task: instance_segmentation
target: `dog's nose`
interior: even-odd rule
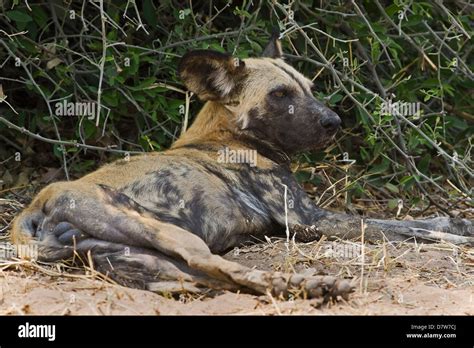
[[[331,130],[329,131],[335,130],[339,127],[341,123],[341,119],[340,118],[337,114],[334,113],[330,115],[325,115],[321,120],[321,125],[327,130]]]

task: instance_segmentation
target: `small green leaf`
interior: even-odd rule
[[[332,95],[329,101],[330,104],[333,105],[337,103],[341,100],[342,100],[343,96],[340,94],[336,94]]]
[[[398,199],[392,199],[388,201],[388,208],[390,209],[394,209],[398,207]]]
[[[370,168],[369,173],[373,174],[377,174],[382,173],[389,169],[390,164],[388,160],[386,159],[384,159],[381,163]]]
[[[415,183],[415,179],[416,180],[414,176],[405,176],[400,180],[400,184],[404,186],[405,189],[409,188],[411,186]]]
[[[46,26],[48,20],[48,16],[41,6],[39,5],[37,6],[32,6],[32,16],[34,20],[38,25],[41,28]]]
[[[420,161],[418,164],[418,168],[422,173],[426,174],[428,173],[429,165],[431,160],[431,156],[430,154],[426,154]]]
[[[301,183],[307,182],[310,179],[311,173],[310,173],[306,171],[297,171],[295,174],[295,176],[298,182]]]
[[[399,193],[399,191],[398,187],[392,184],[387,182],[385,185],[385,187],[389,190],[394,193]]]
[[[7,11],[6,14],[9,18],[17,22],[26,23],[27,23],[33,20],[32,17],[25,13],[21,11],[15,10],[10,10],[12,11]]]
[[[156,13],[156,12],[155,8],[154,8],[151,0],[144,0],[143,3],[143,14],[145,19],[147,23],[153,27],[157,25],[158,23],[158,17],[159,17]]]

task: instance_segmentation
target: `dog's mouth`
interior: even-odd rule
[[[325,148],[331,144],[334,140],[337,133],[338,129],[334,129],[336,130],[326,131],[325,134],[319,139],[318,143],[314,144],[311,148],[313,150],[320,150]]]

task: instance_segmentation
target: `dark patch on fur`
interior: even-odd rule
[[[235,64],[235,58],[228,54],[210,50],[195,50],[187,53],[182,57],[178,67],[178,72],[182,79],[188,87],[192,86],[194,92],[201,98],[208,100],[219,100],[222,98],[229,98],[233,95],[238,94],[241,90],[241,82],[247,76],[245,72],[245,64],[242,60],[238,60],[238,65]],[[217,85],[215,80],[217,71],[220,74],[226,74],[226,78],[232,86],[232,89],[228,95],[223,95],[223,91]]]
[[[145,213],[152,213],[124,193],[117,191],[105,185],[98,184],[106,195],[107,195],[110,200],[109,203],[115,206],[121,206],[127,209],[134,210],[142,214]]]

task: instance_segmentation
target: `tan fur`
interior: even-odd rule
[[[235,120],[231,112],[221,104],[216,102],[207,102],[196,117],[196,119],[188,130],[172,145],[171,149],[194,143],[198,143],[202,141],[221,141],[225,140],[226,135],[228,136],[227,132],[236,130]]]

